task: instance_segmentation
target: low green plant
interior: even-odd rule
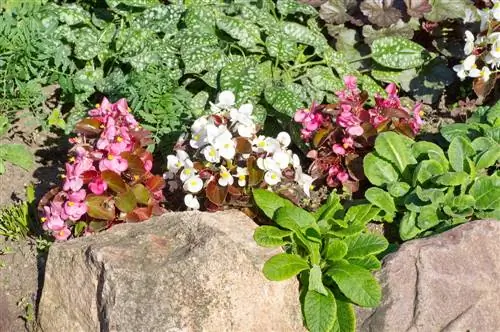
[[[380,212],[380,208],[368,203],[351,206],[346,210],[341,204],[337,194],[332,193],[325,204],[314,213],[310,213],[296,206],[274,193],[261,189],[255,189],[253,195],[257,205],[267,217],[273,220],[275,225],[258,226],[254,234],[255,241],[260,245],[266,247],[285,247],[285,252],[272,257],[264,264],[263,273],[269,280],[276,281],[288,279],[298,275],[300,280],[300,297],[306,326],[311,331],[355,331],[355,314],[352,303],[365,307],[377,307],[381,298],[381,289],[377,281],[372,275],[372,271],[379,269],[381,264],[376,255],[381,253],[387,249],[388,243],[384,237],[366,231],[366,225]]]
[[[32,205],[35,199],[34,190],[33,185],[29,185],[26,190],[26,201],[20,202],[4,208],[0,210],[0,235],[12,240],[17,240],[25,237],[33,230],[34,220],[32,214]]]
[[[486,218],[500,219],[500,175],[497,164],[500,157],[500,142],[497,137],[483,136],[471,140],[461,132],[454,132],[443,128],[451,142],[446,152],[436,144],[426,141],[415,142],[408,138],[391,132],[380,134],[375,143],[375,152],[369,153],[364,159],[364,171],[369,181],[376,186],[366,190],[365,197],[370,202],[381,209],[380,218],[388,222],[397,221],[399,225],[399,235],[403,241],[443,231],[470,220]],[[476,124],[482,128],[487,127],[486,131],[494,129],[487,125]]]
[[[24,144],[8,143],[0,143],[0,176],[5,172],[5,162],[9,162],[22,168],[28,170],[33,166],[33,155],[27,148]],[[5,116],[0,115],[0,137],[8,131],[10,126],[8,118]]]

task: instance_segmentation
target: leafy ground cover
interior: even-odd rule
[[[500,2],[439,1],[305,1],[284,0],[234,1],[198,0],[171,2],[153,0],[31,1],[8,0],[0,3],[0,181],[35,168],[43,183],[26,194],[26,200],[0,210],[0,235],[10,240],[29,237],[42,253],[53,239],[60,241],[100,231],[118,223],[144,221],[166,209],[218,210],[239,208],[261,225],[254,234],[256,242],[267,247],[283,247],[285,252],[270,259],[264,266],[264,276],[274,281],[299,276],[305,324],[311,331],[354,331],[355,323],[353,305],[376,306],[381,298],[380,288],[371,273],[381,267],[380,258],[406,240],[435,234],[470,220],[485,218],[500,219],[499,181],[500,137],[499,69],[500,65]],[[55,190],[47,191],[47,163],[55,154],[34,157],[19,139],[39,132],[67,142],[71,144],[60,148],[52,173],[66,169]],[[27,113],[37,130],[17,127]],[[373,234],[372,224],[381,226],[386,234]]]

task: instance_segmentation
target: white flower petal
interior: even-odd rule
[[[184,202],[186,206],[190,209],[195,210],[199,210],[200,206],[198,199],[193,195],[191,194],[186,194],[184,198]]]

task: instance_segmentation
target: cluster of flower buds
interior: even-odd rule
[[[360,159],[372,148],[376,136],[380,131],[395,130],[411,137],[417,134],[422,124],[421,113],[421,104],[417,104],[411,110],[403,106],[397,94],[397,88],[395,84],[390,84],[386,87],[387,97],[374,96],[375,106],[369,108],[365,105],[369,95],[358,88],[356,78],[352,76],[344,77],[345,89],[336,93],[338,100],[337,104],[319,105],[313,104],[310,108],[298,110],[293,119],[302,125],[301,136],[312,147],[307,156],[313,160],[309,172],[314,178],[324,179],[327,185],[331,187],[345,186],[352,191],[356,191],[358,182],[363,176],[362,172],[356,171],[359,167]]]
[[[64,181],[62,187],[50,191],[41,201],[39,210],[42,214],[43,228],[48,231],[58,240],[66,240],[73,232],[74,236],[91,233],[101,229],[107,228],[116,223],[127,221],[140,221],[148,219],[152,214],[161,214],[163,210],[159,204],[163,199],[164,181],[162,177],[151,174],[153,159],[151,153],[144,149],[150,142],[150,133],[142,128],[133,117],[124,98],[112,105],[105,97],[103,102],[89,112],[90,117],[84,119],[75,126],[78,136],[70,139],[73,146],[70,152],[70,157],[65,166],[66,172],[62,177]]]
[[[167,156],[167,170],[163,177],[167,180],[168,191],[176,195],[180,190],[183,194],[183,202],[188,209],[196,210],[202,208],[211,211],[219,210],[226,206],[244,206],[251,195],[251,188],[257,187],[271,189],[279,184],[292,182],[301,186],[307,196],[313,180],[309,175],[303,174],[298,156],[288,149],[291,139],[288,133],[282,132],[275,138],[258,135],[258,128],[252,116],[253,104],[246,104],[236,107],[234,93],[225,90],[219,94],[217,104],[211,104],[211,114],[200,117],[192,124],[190,137],[182,136],[175,147],[176,154]]]

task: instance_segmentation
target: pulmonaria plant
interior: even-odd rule
[[[486,97],[492,90],[500,74],[500,1],[493,0],[493,8],[486,8],[482,10],[477,10],[481,18],[480,31],[476,36],[470,31],[465,31],[465,39],[464,52],[467,57],[462,63],[454,66],[453,68],[457,75],[462,81],[469,77],[474,79],[474,90],[479,97]]]
[[[122,99],[112,105],[105,97],[101,104],[89,111],[90,117],[84,119],[76,125],[77,136],[69,140],[73,145],[70,151],[70,157],[65,166],[66,172],[62,177],[64,181],[61,188],[54,188],[43,197],[38,207],[42,215],[43,229],[49,232],[58,240],[65,240],[72,236],[86,235],[107,228],[117,223],[143,221],[164,211],[160,204],[164,199],[162,190],[165,184],[162,177],[151,173],[153,162],[152,154],[144,148],[151,143],[150,134],[139,125],[131,113],[126,101]]]
[[[222,91],[216,104],[211,104],[211,114],[200,117],[193,123],[189,137],[182,135],[175,147],[176,154],[167,156],[167,171],[164,175],[172,201],[182,196],[184,205],[191,210],[205,209],[211,211],[220,210],[227,206],[238,207],[251,215],[251,188],[264,188],[277,191],[295,201],[308,195],[313,179],[302,171],[299,158],[288,149],[291,142],[290,134],[283,132],[279,133],[276,138],[258,135],[258,129],[252,117],[253,104],[243,104],[239,108],[235,107],[235,95],[229,91]]]
[[[360,90],[357,85],[356,78],[352,76],[344,77],[345,89],[336,93],[338,100],[337,104],[313,105],[308,109],[299,109],[294,116],[294,120],[302,125],[301,137],[311,148],[307,156],[313,160],[308,173],[318,181],[323,181],[330,187],[336,187],[343,186],[353,193],[359,189],[359,180],[364,178],[361,165],[363,157],[373,148],[374,140],[378,133],[389,130],[397,131],[411,137],[417,134],[422,124],[421,113],[421,104],[416,104],[411,110],[403,106],[397,94],[397,88],[395,84],[390,84],[386,87],[387,97],[383,97],[379,95],[374,96],[375,103],[374,107],[367,107],[366,102],[368,98],[367,92]]]

